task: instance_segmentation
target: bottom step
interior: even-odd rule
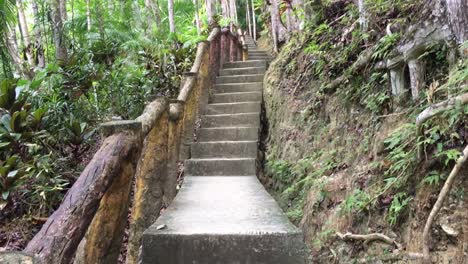
[[[195,263],[200,264],[305,264],[305,248],[301,231],[291,224],[274,200],[266,191],[255,176],[242,177],[187,177],[182,188],[168,209],[164,211],[161,217],[143,234],[142,257],[142,263],[179,264]]]

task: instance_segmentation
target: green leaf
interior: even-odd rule
[[[18,170],[12,170],[14,171],[10,171],[7,175],[7,177],[12,178],[13,178],[18,174]]]
[[[2,196],[3,200],[7,200],[9,196],[10,192],[8,191],[4,191],[3,193],[2,191]]]
[[[11,125],[10,127],[11,116],[9,114],[5,114],[1,117],[0,122],[3,126],[8,132],[12,132]]]
[[[0,84],[0,108],[8,109],[12,106],[15,101],[16,97],[15,86],[15,82],[11,80],[3,80]]]

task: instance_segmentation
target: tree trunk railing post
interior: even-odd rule
[[[223,67],[224,64],[230,61],[230,38],[229,29],[228,27],[224,27],[221,31],[221,66]]]
[[[212,33],[208,38],[210,50],[209,53],[209,58],[210,70],[211,82],[214,82],[218,74],[219,68],[219,49],[220,47],[219,42],[220,36],[221,31],[219,27],[217,27],[212,30]]]
[[[168,113],[168,100],[161,98],[154,106],[154,125],[145,139],[143,149],[137,167],[135,175],[135,180],[134,195],[129,235],[129,240],[127,250],[127,263],[138,263],[139,247],[144,230],[150,226],[159,216],[160,211],[167,196],[171,197],[176,194],[167,187],[167,182],[171,175],[168,171],[169,167],[170,127]],[[95,262],[85,262],[89,264]]]
[[[241,29],[238,29],[237,32],[237,36],[238,36],[237,40],[238,44],[238,52],[237,56],[238,60],[243,61],[244,61],[243,50],[243,46],[245,42],[245,38],[244,33]]]
[[[235,62],[237,60],[238,48],[237,38],[235,34],[232,32],[231,31],[229,35],[230,37],[230,60],[231,62]]]

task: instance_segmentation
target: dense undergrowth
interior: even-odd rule
[[[459,60],[451,66],[447,61],[449,48],[445,42],[429,48],[420,58],[426,62],[426,87],[417,100],[396,101],[392,98],[387,71],[378,67],[379,62],[394,56],[394,48],[405,35],[405,27],[427,16],[422,10],[420,1],[394,1],[376,0],[367,2],[369,9],[369,29],[365,32],[361,31],[358,23],[359,13],[356,5],[351,1],[340,1],[324,4],[313,23],[308,24],[301,34],[293,35],[281,50],[267,74],[267,87],[266,104],[268,121],[270,125],[265,171],[272,189],[291,220],[306,229],[311,229],[308,242],[316,252],[333,242],[336,232],[340,222],[347,222],[349,227],[356,232],[371,232],[368,230],[403,230],[402,226],[415,212],[414,206],[418,193],[423,190],[436,195],[468,140],[468,106],[458,106],[425,123],[419,135],[415,124],[416,116],[429,105],[459,94],[467,93],[468,64],[466,60]],[[353,70],[353,65],[368,51],[373,52],[365,66],[357,72]],[[455,199],[464,200],[466,190],[461,186],[457,186],[454,191]],[[389,35],[384,32],[388,21],[400,26]],[[330,90],[330,84],[342,76],[346,80],[335,89]],[[282,113],[284,104],[288,105],[290,115]],[[367,221],[367,230],[363,230],[359,223]],[[418,156],[418,148],[423,150],[422,157]],[[286,92],[291,99],[282,98]]]
[[[48,42],[45,48],[47,63],[44,68],[35,68],[33,79],[27,79],[14,72],[6,60],[2,60],[3,70],[1,84],[0,107],[0,225],[9,229],[0,236],[0,245],[18,249],[25,245],[20,237],[30,237],[34,230],[22,230],[27,234],[15,234],[15,227],[8,227],[12,221],[28,223],[41,223],[60,203],[64,194],[73,183],[99,145],[100,137],[96,132],[99,123],[113,119],[132,119],[141,114],[146,103],[158,96],[177,97],[182,73],[189,70],[193,60],[197,41],[205,39],[208,31],[205,27],[199,36],[193,22],[194,5],[177,1],[176,6],[176,24],[179,30],[177,34],[168,34],[167,29],[167,14],[163,13],[162,28],[157,28],[145,13],[140,18],[134,14],[134,7],[130,4],[123,4],[121,11],[102,10],[90,32],[87,28],[84,5],[74,6],[74,13],[64,25],[65,40],[68,46],[69,58],[65,64],[53,59],[54,49],[53,43]],[[46,30],[50,30],[48,18],[44,14],[42,23]],[[7,243],[20,239],[19,243]],[[44,3],[41,12],[47,8]]]

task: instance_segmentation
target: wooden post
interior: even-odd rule
[[[233,32],[231,32],[229,33],[230,41],[230,61],[233,62],[237,60],[238,48],[238,47],[237,43],[236,38]]]
[[[248,59],[248,48],[247,44],[244,44],[242,50],[242,59],[243,61],[247,61]]]
[[[168,112],[168,100],[160,98],[152,110],[153,114],[154,122],[148,134],[145,139],[142,154],[138,162],[135,178],[134,199],[131,218],[129,240],[127,250],[127,263],[132,264],[138,263],[139,249],[141,245],[141,238],[143,233],[150,225],[154,223],[159,216],[160,211],[164,204],[163,197],[165,195],[164,184],[168,175],[168,133],[169,129]],[[85,262],[89,264],[95,262]]]
[[[230,28],[224,27],[221,32],[221,66],[230,61],[230,44],[229,29]]]

